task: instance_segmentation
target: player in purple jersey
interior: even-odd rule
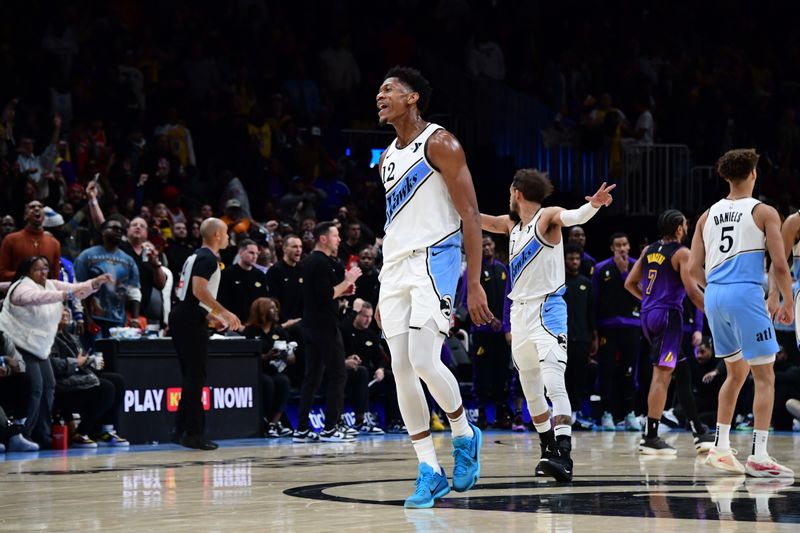
[[[670,381],[680,356],[680,348],[682,343],[683,309],[683,299],[687,295],[698,308],[703,309],[703,296],[696,283],[690,276],[688,268],[689,250],[682,243],[688,232],[688,226],[685,216],[679,211],[670,209],[661,214],[658,220],[658,227],[661,239],[645,248],[625,282],[625,288],[642,301],[641,318],[643,333],[651,345],[652,378],[648,396],[648,416],[646,429],[638,448],[640,453],[650,455],[674,455],[677,451],[658,436],[658,428],[665,404]]]

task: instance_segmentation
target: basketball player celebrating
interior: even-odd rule
[[[454,136],[442,128],[420,118],[430,100],[431,86],[417,70],[396,66],[387,73],[376,97],[380,123],[393,125],[398,136],[381,155],[380,172],[386,191],[386,220],[378,317],[390,350],[400,410],[420,463],[415,491],[405,502],[406,508],[427,508],[451,490],[446,475],[439,464],[430,431],[430,414],[420,380],[424,380],[434,399],[447,414],[453,434],[453,488],[459,492],[471,489],[480,476],[481,431],[467,421],[457,380],[440,360],[442,343],[449,329],[461,261],[462,228],[468,267],[468,306],[472,321],[481,326],[493,319],[480,280],[482,249],[479,213],[473,184],[462,147]]]
[[[647,455],[675,455],[677,450],[658,436],[658,428],[665,404],[670,381],[677,364],[686,364],[685,355],[680,353],[683,334],[683,302],[687,294],[695,306],[703,310],[703,296],[688,270],[689,250],[682,243],[688,233],[688,226],[685,216],[679,211],[670,209],[660,215],[658,221],[660,240],[646,247],[625,281],[625,288],[642,301],[641,312],[643,333],[652,347],[650,354],[653,370],[648,397],[648,417],[646,429],[638,448],[639,453]],[[696,449],[700,451],[707,451],[711,446],[711,435],[707,434],[698,420],[691,421]],[[684,388],[688,388],[689,396],[685,394],[681,397],[682,403],[695,402],[691,392],[691,385],[684,374],[676,378]],[[640,288],[640,283],[646,275],[645,283]],[[683,406],[689,412],[689,407]]]
[[[771,275],[783,298],[783,303],[777,311],[777,321],[788,324],[794,319],[791,279],[781,238],[781,223],[776,210],[752,198],[756,177],[758,156],[754,150],[739,149],[726,152],[716,163],[717,173],[729,183],[729,195],[716,203],[700,217],[692,242],[690,258],[690,271],[695,280],[705,287],[705,308],[715,345],[716,356],[725,359],[727,376],[719,394],[715,445],[709,452],[706,463],[724,471],[758,477],[793,477],[793,471],[777,463],[767,452],[767,441],[774,400],[774,360],[778,347],[771,318],[765,305],[761,282],[763,278],[765,247],[773,262]],[[753,405],[754,429],[752,452],[744,467],[736,458],[729,441],[730,425],[739,391],[751,371],[755,386]]]
[[[566,210],[560,207],[542,207],[542,201],[551,194],[553,187],[547,175],[533,169],[521,169],[516,172],[510,188],[510,214],[501,216],[481,215],[483,230],[510,235],[509,263],[511,290],[508,296],[512,301],[511,317],[512,355],[534,425],[540,437],[542,454],[535,474],[550,476],[561,482],[572,480],[571,439],[571,409],[564,378],[567,361],[567,320],[566,303],[562,296],[565,289],[565,271],[561,227],[587,223],[600,208],[613,202],[610,193],[616,186],[603,184],[593,196],[586,196],[587,203],[577,210]],[[544,389],[553,406],[553,429]]]

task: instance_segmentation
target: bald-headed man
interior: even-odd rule
[[[227,227],[221,220],[212,217],[203,221],[199,229],[203,242],[202,247],[189,257],[184,264],[176,291],[179,302],[170,314],[169,325],[174,345],[179,358],[183,378],[182,393],[176,419],[176,436],[180,444],[186,447],[204,450],[215,450],[218,445],[204,437],[204,413],[201,399],[202,389],[205,384],[207,375],[207,359],[208,325],[220,332],[226,329],[241,330],[241,323],[239,318],[221,305],[216,299],[220,281],[219,250],[228,245]]]

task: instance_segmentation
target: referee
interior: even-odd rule
[[[297,427],[293,435],[293,442],[299,443],[320,441],[327,442],[353,442],[354,437],[338,429],[339,419],[343,405],[346,380],[343,340],[338,328],[338,298],[354,293],[356,281],[361,274],[359,267],[352,268],[346,272],[336,257],[340,239],[337,227],[331,222],[321,222],[314,227],[315,248],[303,263],[305,281],[303,285],[304,295],[304,307],[302,324],[302,333],[305,344],[306,364],[302,385]],[[314,398],[325,373],[327,377],[325,428],[319,435],[309,429],[309,415]]]
[[[204,450],[214,450],[219,446],[204,437],[204,413],[201,398],[202,391],[207,375],[207,361],[208,325],[219,331],[229,328],[235,331],[242,328],[238,317],[220,305],[215,299],[220,281],[219,250],[226,247],[229,241],[225,223],[216,218],[208,218],[202,222],[200,229],[203,245],[184,262],[177,290],[179,302],[170,314],[169,325],[172,338],[179,359],[183,381],[181,397],[177,413],[175,430],[179,443],[185,447]]]

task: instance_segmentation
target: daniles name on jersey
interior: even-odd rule
[[[712,216],[716,225],[723,223],[739,223],[742,217],[742,212],[734,211],[729,211]]]

